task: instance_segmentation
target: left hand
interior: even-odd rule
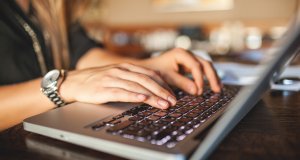
[[[152,58],[142,61],[141,65],[160,72],[161,76],[165,79],[166,82],[179,88],[189,93],[194,95],[198,94],[198,95],[202,94],[203,90],[204,81],[203,79],[205,75],[209,82],[211,89],[215,92],[221,92],[221,84],[219,79],[214,68],[213,69],[212,63],[201,58],[193,55],[187,51],[180,48],[176,48],[168,51],[157,57]],[[181,69],[186,73],[191,73],[193,77],[193,80],[189,79],[181,74],[180,75]]]

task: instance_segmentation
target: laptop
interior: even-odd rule
[[[147,159],[151,160],[158,159],[176,160],[187,159],[206,159],[214,150],[218,145],[242,118],[250,111],[270,85],[270,81],[277,79],[287,63],[295,56],[298,51],[300,42],[300,30],[299,15],[298,19],[290,26],[289,30],[269,51],[272,58],[264,64],[260,77],[254,84],[240,88],[235,86],[224,86],[222,93],[214,93],[207,87],[202,96],[191,96],[179,90],[174,90],[178,99],[177,105],[166,110],[160,110],[145,104],[119,103],[109,103],[101,105],[96,105],[77,102],[28,118],[24,120],[24,130],[56,139],[115,155],[131,159]],[[203,133],[213,122],[214,124],[203,139],[199,139],[199,134]]]

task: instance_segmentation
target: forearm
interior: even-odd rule
[[[38,79],[30,81],[13,85],[1,86],[0,89],[0,131],[22,122],[26,118],[41,113],[50,109],[54,107],[50,100],[46,99],[48,98],[42,94],[40,90],[40,83],[41,79]]]

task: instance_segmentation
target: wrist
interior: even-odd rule
[[[72,88],[72,84],[70,84],[70,75],[71,77],[73,72],[68,72],[63,81],[61,81],[60,86],[58,89],[58,91],[60,94],[60,95],[65,102],[66,103],[71,103],[75,101],[75,98],[72,97],[73,94],[70,93],[74,92],[69,90]]]
[[[55,69],[48,72],[43,78],[41,84],[41,90],[45,96],[47,96],[56,106],[60,107],[65,105],[65,101],[62,98],[59,92],[60,85],[63,83],[65,76],[66,72],[63,70],[59,70]]]
[[[154,63],[152,62],[154,58],[146,58],[148,59],[143,59],[136,62],[136,66],[137,65],[150,69],[155,69],[152,64]]]

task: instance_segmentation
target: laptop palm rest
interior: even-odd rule
[[[55,128],[60,130],[71,131],[75,128],[82,129],[87,126],[93,123],[121,113],[135,106],[137,104],[121,103],[113,103],[101,105],[97,105],[82,103],[77,103],[79,102],[60,108],[52,110],[43,114],[43,116],[34,116],[25,120],[27,124],[32,123],[39,125],[40,124],[51,128]]]

